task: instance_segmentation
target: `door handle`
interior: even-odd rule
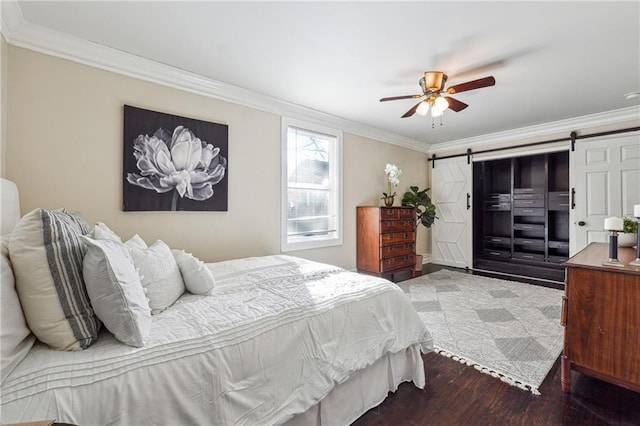
[[[575,203],[575,188],[572,188],[571,191],[571,209],[575,209],[576,204]],[[582,226],[584,225],[579,225]]]
[[[580,226],[585,226],[586,224],[587,223],[583,221],[579,221],[577,224]]]
[[[467,210],[469,210],[471,206],[470,205],[470,197],[471,197],[470,193],[468,193],[466,194],[467,198]]]

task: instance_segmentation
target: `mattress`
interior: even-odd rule
[[[400,288],[387,280],[358,274],[333,266],[289,256],[266,256],[207,264],[216,279],[215,290],[209,296],[183,295],[173,306],[154,317],[150,336],[144,348],[134,348],[119,343],[106,330],[102,331],[97,342],[87,349],[79,352],[58,352],[38,343],[1,385],[2,423],[49,419],[78,424],[220,424],[257,425],[280,424],[314,407],[339,385],[385,356],[409,350],[427,352],[432,349],[431,335]],[[416,386],[424,387],[424,375],[416,374],[413,379]]]

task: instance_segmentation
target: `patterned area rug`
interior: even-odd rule
[[[563,292],[559,290],[517,282],[490,278],[453,271],[443,270],[398,283],[408,296],[433,336],[437,351],[511,384],[539,395],[538,389],[562,350],[563,338],[563,328],[560,324],[561,303]]]

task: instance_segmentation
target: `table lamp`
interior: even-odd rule
[[[602,264],[606,266],[611,266],[624,267],[624,264],[620,262],[617,258],[618,239],[617,234],[623,230],[623,219],[616,217],[609,217],[604,220],[604,229],[609,231],[609,257],[607,261]]]

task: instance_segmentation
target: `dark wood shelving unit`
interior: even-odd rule
[[[569,151],[551,153],[477,162],[473,166],[474,198],[474,269],[478,269],[555,281],[559,283],[564,282],[564,269],[560,264],[569,258]]]

